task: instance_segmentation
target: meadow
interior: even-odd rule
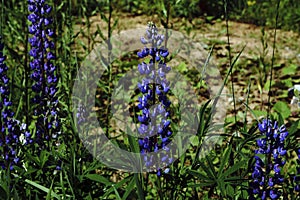
[[[210,1],[194,0],[121,0],[72,0],[68,1],[46,0],[2,0],[0,24],[0,156],[0,199],[142,199],[235,199],[274,199],[295,200],[300,199],[300,126],[299,120],[300,102],[300,36],[300,4],[293,0],[248,1],[244,0],[214,0]]]

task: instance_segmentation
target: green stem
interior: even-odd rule
[[[3,36],[3,32],[2,28],[4,21],[4,0],[2,0],[1,13],[1,17],[0,32],[0,36]]]
[[[141,174],[137,173],[135,173],[134,176],[135,182],[136,182],[138,197],[140,200],[144,200],[145,199],[144,194],[143,188],[142,187]]]
[[[108,83],[108,97],[106,113],[106,127],[107,125],[106,132],[107,137],[109,133],[109,131],[110,114],[110,110],[111,96],[110,98],[111,93],[112,75],[112,67],[110,61],[111,63],[111,56],[112,46],[111,41],[112,29],[111,25],[112,15],[112,0],[109,0],[109,9],[108,26],[108,37],[107,41],[108,49],[108,54],[107,65],[109,78]]]
[[[229,29],[228,20],[227,1],[228,0],[224,0],[224,6],[226,21],[226,29],[227,41],[228,49],[229,59],[230,67],[232,64],[231,49],[230,42]],[[232,95],[234,107],[234,125],[235,123],[234,129],[236,129],[237,117],[236,103],[235,98],[234,80],[234,79],[233,75],[232,70],[230,74],[231,78],[231,83]]]
[[[26,116],[25,120],[27,125],[26,128],[28,131],[29,122],[30,118],[29,120],[30,115],[29,112],[30,107],[29,102],[28,82],[29,82],[30,69],[28,65],[28,32],[26,24],[26,21],[23,20],[23,26],[25,30],[24,32],[26,33],[25,36],[25,53],[24,51],[25,57],[24,61],[25,75],[25,110]],[[25,2],[23,8],[24,6],[24,14],[28,15],[27,14],[27,7]]]
[[[158,191],[159,197],[161,200],[163,200],[163,195],[162,190],[160,177],[157,177],[156,181],[157,180]]]
[[[273,71],[275,58],[276,39],[277,31],[278,22],[279,12],[280,0],[278,0],[277,3],[276,13],[275,28],[273,40],[273,44],[272,57],[271,65],[270,76],[269,88],[268,101],[268,105],[267,120],[269,116],[270,115],[271,105],[270,101],[271,95],[271,91],[273,75]]]
[[[168,36],[168,27],[170,15],[170,7],[171,9],[170,1],[167,1],[167,14],[166,18],[165,33],[165,48],[167,48]],[[166,62],[166,57],[165,60]]]

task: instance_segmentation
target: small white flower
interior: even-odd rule
[[[20,130],[26,130],[27,125],[24,123],[22,123],[20,127]]]
[[[22,145],[25,145],[26,143],[25,135],[22,133],[19,137],[19,139]]]
[[[290,104],[293,105],[297,105],[299,109],[300,107],[300,103],[299,96],[293,96],[291,102]],[[296,86],[295,84],[293,88],[291,88],[292,94],[293,95],[293,94],[296,95],[295,92],[296,89],[299,93],[300,91],[300,84],[297,84]]]
[[[293,97],[290,104],[293,105],[298,103],[299,100],[300,99],[294,96]]]

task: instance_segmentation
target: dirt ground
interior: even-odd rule
[[[185,35],[188,29],[191,29],[190,36],[197,41],[201,41],[209,47],[213,44],[226,46],[227,42],[226,21],[213,21],[210,23],[205,23],[201,18],[195,19],[191,22],[183,18],[176,19],[172,19],[170,24],[171,28],[177,31],[181,31]],[[240,58],[249,58],[258,57],[263,49],[261,40],[262,36],[262,27],[255,26],[255,25],[229,21],[229,30],[230,42],[232,50],[232,53],[238,53],[246,44],[246,46]],[[281,62],[290,61],[296,64],[300,65],[300,39],[299,34],[289,31],[277,30],[276,41],[276,46],[275,57],[283,60]],[[120,14],[116,17],[113,17],[112,21],[119,20],[113,35],[123,30],[137,28],[146,28],[147,22],[152,21],[159,24],[158,16],[149,17],[147,16],[132,16],[128,14]],[[268,44],[267,51],[267,59],[271,59],[273,47],[274,34],[275,30],[265,28],[265,34],[264,38]],[[91,28],[91,33],[95,32],[98,24],[106,37],[107,24],[102,20],[100,16],[94,16],[90,18]],[[77,29],[81,29],[86,30],[87,28],[83,20],[83,23],[77,25]]]
[[[237,109],[241,111],[245,110],[244,104],[247,97],[247,84],[251,81],[248,104],[251,109],[266,110],[267,106],[268,92],[264,87],[269,78],[269,71],[272,61],[273,47],[275,30],[260,27],[250,24],[229,21],[228,25],[231,54],[233,58],[245,47],[238,60],[233,70],[233,75],[231,79],[234,83],[235,97],[237,100]],[[213,53],[214,63],[219,69],[224,79],[229,68],[228,43],[227,30],[225,21],[218,20],[207,23],[200,18],[189,21],[183,18],[171,19],[170,26],[171,29],[182,32],[190,37],[195,41],[200,42],[207,51],[214,45]],[[275,67],[273,78],[275,82],[273,89],[271,102],[274,103],[279,100],[289,103],[290,99],[286,96],[288,87],[281,83],[282,79],[290,78],[293,84],[300,84],[300,70],[297,70],[295,74],[289,75],[292,77],[282,76],[282,69],[290,65],[295,65],[299,69],[300,63],[300,39],[299,34],[289,31],[277,30],[276,35],[276,40],[274,65]],[[115,14],[112,21],[119,19],[113,34],[116,34],[123,30],[138,28],[146,28],[147,22],[152,21],[160,25],[158,16],[149,17],[147,16],[133,16],[129,14]],[[107,24],[102,20],[100,16],[94,16],[90,18],[90,34],[96,33],[97,25],[102,31],[104,36],[107,36]],[[262,71],[261,60],[269,67],[267,73],[268,75],[259,81],[258,73]],[[75,26],[75,32],[80,30],[87,33],[87,24],[83,21]],[[229,97],[230,110],[228,108],[228,114],[232,113],[232,102]],[[98,35],[93,42],[102,42],[101,38]],[[299,117],[297,112],[292,114],[291,119]],[[84,43],[88,43],[86,37],[81,37]],[[230,82],[227,86],[231,92],[231,86]],[[253,120],[253,117],[249,116],[249,122]]]

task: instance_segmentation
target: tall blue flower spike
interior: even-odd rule
[[[297,154],[298,158],[297,161],[296,174],[293,178],[294,186],[295,184],[294,188],[295,192],[299,193],[300,196],[300,148],[297,149]]]
[[[144,156],[145,165],[150,168],[153,167],[153,160],[155,158],[147,156],[147,153],[152,152],[156,152],[161,149],[167,152],[171,150],[166,146],[170,141],[170,137],[173,135],[170,127],[169,110],[171,103],[167,96],[170,89],[169,82],[167,81],[166,74],[172,69],[166,65],[165,60],[169,54],[169,51],[163,46],[161,46],[164,40],[164,35],[160,35],[157,28],[154,23],[149,23],[146,32],[146,38],[141,37],[141,43],[145,45],[143,49],[137,53],[139,58],[150,58],[149,62],[144,61],[138,65],[138,70],[140,74],[144,76],[142,82],[138,84],[138,88],[143,95],[139,98],[138,108],[140,109],[141,113],[138,117],[140,124],[138,131],[140,135],[139,144],[143,158]],[[171,164],[172,160],[167,153],[161,156],[159,161],[166,165]],[[163,172],[168,172],[169,168],[162,169],[155,169],[159,177]],[[149,47],[146,46],[148,43]]]
[[[20,122],[14,119],[14,112],[9,108],[12,104],[9,97],[10,93],[9,87],[9,83],[10,79],[7,76],[7,72],[8,68],[5,63],[6,57],[3,52],[4,48],[4,44],[2,43],[2,39],[0,35],[0,109],[1,113],[0,122],[0,156],[1,154],[0,161],[0,166],[4,169],[8,169],[13,170],[15,165],[20,165],[20,159],[18,156],[18,146],[21,142],[20,137],[23,131],[22,125],[20,128]],[[25,134],[26,139],[25,143],[31,140],[29,134]]]
[[[33,97],[31,102],[35,104],[34,115],[37,116],[35,142],[39,144],[41,149],[46,147],[46,141],[57,138],[60,133],[59,128],[60,125],[57,112],[58,112],[58,101],[56,96],[58,79],[57,74],[57,67],[53,64],[55,57],[53,52],[54,48],[54,42],[50,39],[53,37],[54,33],[50,27],[53,21],[50,15],[52,8],[51,6],[47,4],[45,0],[28,0],[28,9],[30,13],[27,19],[32,23],[29,27],[29,33],[33,35],[29,40],[31,47],[30,53],[31,59],[30,65],[32,73],[30,77],[33,81],[32,90],[35,94],[34,99]]]
[[[258,149],[255,152],[255,157],[254,155],[255,163],[253,169],[250,185],[249,192],[249,199],[255,199],[259,198],[263,200],[266,199],[278,199],[281,197],[282,193],[278,186],[280,186],[284,182],[284,178],[281,174],[281,169],[285,164],[284,156],[285,156],[287,151],[284,148],[284,143],[288,133],[285,126],[278,127],[278,123],[275,121],[273,124],[272,121],[268,119],[264,119],[263,122],[258,124],[258,127],[262,137],[257,140]]]

